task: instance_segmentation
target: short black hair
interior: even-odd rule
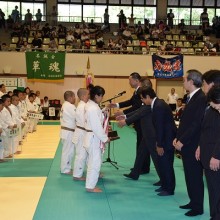
[[[100,86],[94,86],[90,91],[90,96],[91,100],[95,101],[94,100],[96,95],[100,96],[104,96],[105,92],[104,88]]]
[[[139,94],[142,95],[143,98],[146,98],[147,96],[147,95],[152,99],[156,97],[156,93],[155,92],[151,87],[144,86],[140,88],[140,90]]]
[[[220,87],[219,85],[217,86],[213,86],[209,91],[207,97],[208,95],[208,101],[211,102],[215,103],[216,104],[220,104]]]
[[[3,101],[0,97],[0,104],[3,104]]]
[[[132,78],[140,81],[141,79],[141,77],[139,73],[135,72],[131,73],[130,75]]]
[[[7,94],[6,94],[1,97],[3,102],[4,103],[8,98],[11,99],[11,97]]]
[[[207,84],[214,83],[214,85],[220,85],[220,70],[210,70],[206,72],[205,72],[202,77],[202,78]]]

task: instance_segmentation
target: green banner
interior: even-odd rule
[[[65,53],[42,52],[26,52],[26,62],[27,74],[27,78],[29,81],[33,81],[52,82],[50,81],[57,82],[63,82],[64,78],[65,60]]]

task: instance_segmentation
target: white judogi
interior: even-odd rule
[[[4,149],[2,136],[3,138],[5,135],[5,133],[2,126],[2,122],[0,119],[0,129],[2,129],[2,133],[0,135],[0,159],[3,159],[4,157]],[[0,114],[1,115],[1,111]],[[0,117],[1,119],[1,116]]]
[[[86,103],[85,110],[85,128],[87,131],[83,142],[83,146],[84,146],[88,154],[88,164],[86,180],[86,188],[89,189],[94,189],[97,183],[99,176],[102,160],[101,145],[107,141],[108,139],[107,135],[104,130],[103,127],[103,120],[104,118],[101,110],[99,106],[93,101],[88,101],[90,102]]]
[[[37,95],[34,101],[38,104],[37,105],[41,106],[39,105],[41,105],[41,100]]]
[[[19,106],[20,105],[16,106],[12,104],[8,107],[11,109],[13,121],[15,121],[17,125],[18,129],[19,127],[19,132],[17,137],[15,137],[15,151],[17,151],[17,148],[19,144],[19,141],[23,140],[22,139],[21,124],[25,121],[21,118],[21,114]]]
[[[75,146],[76,153],[75,154],[74,168],[73,173],[73,177],[77,177],[78,178],[82,177],[86,162],[87,157],[87,153],[84,147],[83,146],[83,140],[86,132],[85,131],[84,125],[85,121],[85,107],[86,103],[85,102],[81,100],[78,104],[77,108],[76,109],[76,128],[73,136],[73,140],[72,140]]]
[[[65,101],[62,106],[60,114],[61,129],[60,133],[60,137],[62,141],[62,146],[61,167],[61,173],[67,173],[71,171],[72,166],[72,162],[74,154],[74,145],[72,141],[74,131],[69,131],[72,129],[73,130],[75,129],[76,125],[75,119],[76,119],[76,106],[67,101]],[[71,129],[70,130],[66,130],[69,129]]]
[[[21,110],[21,116],[24,121],[25,121],[25,125],[22,130],[22,137],[25,137],[28,131],[28,126],[29,128],[27,118],[27,111],[28,113],[27,109],[27,105],[26,100],[23,100],[19,102],[20,112]]]
[[[7,128],[10,126],[14,126],[16,123],[13,119],[13,118],[9,110],[4,107],[2,111],[1,110],[0,118],[2,126],[2,127],[6,135],[4,136],[2,136],[2,141],[4,148],[4,156],[6,157],[13,153],[15,153],[15,149],[12,149],[12,148],[14,145],[14,137],[9,138],[7,135],[11,129]]]
[[[28,126],[28,130],[31,134],[33,131],[36,131],[36,124],[38,120],[39,119],[29,118],[28,120],[29,122],[28,121],[29,128]],[[27,111],[29,112],[33,112],[37,113],[39,108],[39,107],[35,102],[31,103],[29,100],[27,103]]]

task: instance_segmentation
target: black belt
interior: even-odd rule
[[[74,132],[75,130],[76,129],[72,129],[67,127],[61,126],[61,129]]]
[[[85,128],[80,126],[75,126],[78,128],[82,130],[87,130]]]
[[[94,131],[85,129],[85,131],[89,132],[93,132]]]

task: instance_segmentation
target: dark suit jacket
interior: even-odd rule
[[[201,130],[201,124],[203,119],[206,106],[206,98],[204,94],[201,89],[195,93],[187,104],[184,110],[182,115],[177,133],[177,140],[179,140],[182,144],[183,142],[183,147],[180,151],[184,154],[189,152],[194,153],[198,146]]]
[[[165,151],[166,150],[169,150],[173,148],[172,142],[175,137],[176,133],[176,128],[172,113],[172,112],[169,106],[164,100],[156,98],[156,99],[153,106],[153,123],[156,130],[156,134],[157,144],[158,147],[163,147]]]
[[[132,97],[128,100],[123,102],[120,102],[119,105],[120,108],[128,107],[130,107],[124,110],[123,111],[126,116],[127,114],[132,112],[138,109],[142,106],[142,102],[140,97],[138,93],[140,89],[140,86],[137,91],[138,92],[134,92]],[[136,121],[134,124],[134,126],[137,132],[139,133],[140,127],[140,121]]]
[[[213,157],[220,160],[220,113],[214,109],[210,107],[206,112],[204,118],[202,125],[201,134],[199,143],[200,149],[200,157],[202,164],[205,169],[210,169],[209,166],[211,157]]]
[[[152,115],[151,106],[143,105],[139,108],[139,109],[131,113],[127,114],[126,124],[129,125],[135,122],[140,120],[141,127],[142,133],[144,139],[155,138],[156,136],[156,135],[152,120]]]
[[[127,114],[136,110],[141,107],[142,103],[141,99],[138,93],[140,89],[140,86],[135,94],[135,92],[134,92],[132,97],[128,100],[123,102],[120,102],[119,105],[120,108],[128,107],[130,108],[126,108],[128,109],[123,110],[124,114]]]

